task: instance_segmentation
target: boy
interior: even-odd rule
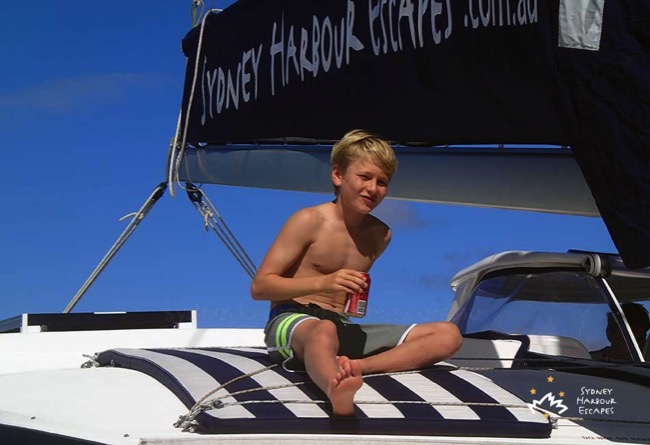
[[[354,395],[361,386],[363,374],[410,370],[426,367],[452,356],[460,347],[462,339],[456,325],[445,322],[420,324],[411,326],[354,324],[342,315],[346,294],[359,292],[367,286],[362,272],[367,272],[390,243],[391,232],[388,226],[369,213],[386,197],[389,182],[397,166],[395,153],[387,142],[361,130],[352,130],[333,146],[331,158],[331,176],[336,197],[334,201],[298,211],[288,219],[264,259],[251,286],[252,299],[271,301],[271,314],[265,330],[267,347],[272,358],[280,362],[294,357],[303,363],[309,376],[329,398],[335,415],[354,415]]]

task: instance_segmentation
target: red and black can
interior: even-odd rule
[[[363,273],[367,286],[358,293],[348,293],[346,299],[344,310],[344,314],[352,317],[356,317],[360,318],[365,316],[367,308],[371,279],[369,273]]]

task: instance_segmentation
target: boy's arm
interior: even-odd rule
[[[359,292],[366,286],[363,276],[360,272],[348,269],[341,269],[331,274],[297,278],[284,276],[292,266],[294,270],[300,267],[297,263],[306,250],[313,241],[313,236],[318,230],[322,217],[316,209],[302,209],[288,219],[267,253],[251,285],[251,294],[253,299],[258,300],[281,301],[317,293],[348,292]]]

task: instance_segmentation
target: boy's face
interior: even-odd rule
[[[389,178],[380,167],[375,164],[370,158],[361,158],[352,162],[345,171],[341,170],[336,164],[332,169],[332,178],[334,185],[339,187],[338,198],[345,204],[350,205],[359,212],[368,213],[379,205],[386,195],[388,191]]]

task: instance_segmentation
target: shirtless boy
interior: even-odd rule
[[[361,386],[363,374],[411,370],[426,367],[452,356],[461,346],[462,338],[456,325],[446,322],[427,323],[408,326],[355,324],[342,314],[347,293],[357,293],[367,286],[362,272],[367,272],[389,244],[392,235],[389,227],[370,213],[386,196],[389,183],[397,164],[394,152],[386,142],[361,130],[353,130],[345,135],[333,148],[331,159],[331,174],[336,196],[335,201],[300,210],[290,217],[271,246],[252,283],[251,292],[253,299],[271,301],[271,314],[265,330],[266,342],[271,358],[280,362],[294,357],[303,363],[309,376],[329,398],[335,415],[354,415],[354,395]]]

